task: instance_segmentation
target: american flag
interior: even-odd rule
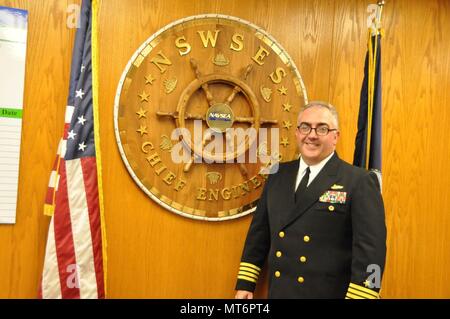
[[[102,170],[97,165],[96,143],[94,125],[94,97],[92,72],[93,66],[91,39],[92,29],[93,7],[90,0],[83,0],[80,12],[80,25],[77,30],[72,60],[68,104],[66,108],[64,132],[59,144],[57,156],[51,175],[44,209],[45,213],[52,216],[49,228],[41,285],[39,291],[39,298],[105,298],[105,282],[104,261],[106,257],[103,253],[105,246],[102,212],[101,180],[98,174]]]

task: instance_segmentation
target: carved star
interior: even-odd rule
[[[146,131],[147,127],[145,125],[141,125],[139,129],[136,131],[141,134],[142,137],[144,134],[148,134],[147,129]]]
[[[283,110],[287,112],[290,112],[290,110],[292,107],[292,105],[288,102],[284,104],[283,105]]]
[[[287,130],[291,129],[289,128],[293,126],[292,125],[290,121],[289,120],[287,121],[283,121],[283,128],[286,128]]]
[[[144,91],[143,90],[142,94],[138,94],[138,95],[141,99],[141,102],[147,101],[148,102],[149,95]]]
[[[280,87],[282,88],[278,88],[278,90],[280,93],[280,95],[287,95],[287,88],[283,86]]]
[[[146,118],[146,113],[147,111],[142,109],[142,106],[137,113],[136,111],[136,113],[139,117],[139,119],[144,118]]]
[[[152,85],[155,80],[151,74],[149,74],[149,75],[145,77],[146,83],[144,84],[150,84]]]
[[[287,147],[289,144],[288,138],[285,138],[283,137],[281,142],[279,143],[285,147]]]

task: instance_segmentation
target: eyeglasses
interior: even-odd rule
[[[331,131],[337,131],[337,129],[330,129],[327,124],[318,125],[318,126],[314,128],[310,125],[306,123],[301,123],[297,128],[301,134],[306,135],[308,135],[312,130],[316,130],[315,131],[318,136],[325,136]]]

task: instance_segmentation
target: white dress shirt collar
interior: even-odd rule
[[[309,166],[310,170],[310,173],[307,187],[308,186],[320,172],[328,161],[329,161],[334,154],[334,152],[331,153],[331,154],[320,162],[318,164]],[[298,186],[299,185],[301,180],[305,173],[308,166],[300,156],[300,160],[298,172],[295,187],[296,190]]]

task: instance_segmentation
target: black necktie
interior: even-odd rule
[[[310,172],[310,168],[308,166],[306,170],[306,171],[295,193],[295,201],[297,202],[305,191],[306,191],[308,184]]]

